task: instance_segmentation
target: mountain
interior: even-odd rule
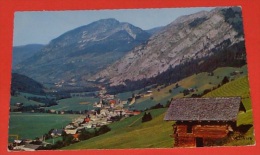
[[[44,89],[43,85],[36,81],[24,75],[19,74],[15,73],[12,73],[11,86],[11,94],[14,95],[16,91],[21,92],[23,92],[35,94],[44,94]]]
[[[159,26],[161,27],[156,27],[145,31],[151,35],[155,35],[156,34],[165,27],[163,26]]]
[[[181,16],[154,35],[146,43],[135,48],[118,61],[92,77],[92,80],[96,80],[100,82],[106,82],[110,84],[110,86],[127,85],[130,81],[138,81],[155,78],[154,81],[158,77],[163,80],[166,77],[173,74],[180,74],[179,79],[194,73],[199,67],[203,68],[198,72],[212,70],[219,66],[227,66],[231,65],[232,61],[238,61],[239,58],[245,60],[245,56],[243,28],[241,13],[241,8],[237,7],[231,8],[220,8],[214,9],[210,12],[202,11],[191,15]],[[242,60],[240,65],[243,65]]]
[[[38,44],[27,44],[29,45],[19,46],[15,46],[13,47],[12,62],[12,66],[16,66],[15,65],[22,62],[23,61],[24,61],[32,56],[38,52],[42,49],[44,45]]]
[[[41,51],[25,61],[14,66],[14,72],[26,75],[42,83],[51,83],[56,82],[66,83],[73,86],[78,85],[82,85],[83,81],[87,80],[90,76],[107,67],[108,65],[113,63],[135,47],[146,42],[151,35],[139,28],[127,23],[123,23],[113,19],[102,19],[92,23],[72,30],[65,33],[53,40],[41,50]]]

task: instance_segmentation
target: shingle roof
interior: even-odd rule
[[[172,101],[164,118],[164,120],[185,121],[233,121],[237,119],[237,114],[238,114],[241,102],[241,98],[239,97],[221,97],[217,98],[186,98],[176,99]]]

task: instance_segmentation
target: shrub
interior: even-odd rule
[[[142,123],[145,122],[152,120],[152,117],[149,111],[148,113],[145,112],[142,118]]]

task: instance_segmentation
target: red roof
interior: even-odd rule
[[[110,100],[109,103],[112,104],[116,104],[116,101],[114,100]]]

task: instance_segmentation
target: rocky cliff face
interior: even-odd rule
[[[72,84],[73,85],[78,84],[85,79],[103,69],[108,65],[113,63],[135,47],[147,41],[150,36],[151,35],[139,28],[127,23],[122,23],[114,19],[103,19],[84,26],[80,27],[65,33],[53,40],[38,53],[32,57],[14,66],[14,71],[18,73],[23,74],[35,79],[40,82],[57,82],[64,81]]]
[[[224,8],[220,9],[215,9],[209,12],[205,11],[190,15],[180,17],[162,29],[155,35],[151,37],[145,45],[140,45],[112,65],[95,75],[91,80],[97,80],[100,82],[109,80],[110,86],[114,86],[124,84],[126,80],[135,81],[156,76],[165,71],[170,67],[173,67],[192,59],[197,59],[209,56],[220,49],[222,49],[244,40],[241,13],[240,8]]]

